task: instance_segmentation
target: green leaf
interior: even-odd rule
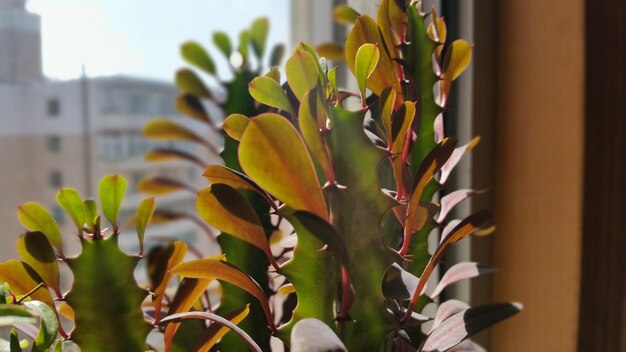
[[[264,251],[270,261],[276,268],[278,266],[270,249],[269,244],[260,220],[249,202],[235,189],[225,184],[216,183],[199,192],[196,204],[198,212],[203,219],[210,225],[223,232],[240,239]]]
[[[314,167],[303,140],[293,125],[285,118],[276,114],[266,113],[251,119],[245,132],[241,139],[239,149],[239,157],[242,168],[259,185],[295,210],[307,210],[323,218],[327,218],[327,210],[324,198]],[[264,158],[259,158],[260,154]]]
[[[269,77],[276,81],[276,82],[280,84],[281,76],[280,71],[278,67],[273,67],[263,75]]]
[[[54,251],[47,238],[42,232],[29,232],[19,237],[17,248],[19,254],[23,261],[33,269],[48,287],[52,288],[56,292],[58,297],[62,296],[59,285],[59,270],[57,260]]]
[[[205,49],[198,43],[193,41],[189,41],[182,44],[181,49],[181,55],[185,61],[201,69],[210,74],[216,74],[215,65],[212,59]]]
[[[38,321],[22,306],[13,304],[0,304],[0,327],[8,326],[16,323],[23,324],[34,324]]]
[[[396,98],[396,90],[391,88],[387,88],[381,93],[380,100],[381,104],[379,104],[380,110],[380,114],[383,126],[385,130],[387,138],[387,144],[390,145],[393,143],[393,131],[392,127],[393,119],[392,119],[394,110],[393,109],[395,104]]]
[[[243,59],[244,65],[248,61],[249,57],[249,53],[250,35],[249,31],[245,30],[244,30],[240,32],[239,36],[239,40],[238,51],[241,55]]]
[[[95,200],[91,199],[88,199],[83,202],[85,210],[85,222],[88,226],[89,228],[93,229],[96,223],[98,215],[97,204]]]
[[[290,103],[286,94],[281,86],[273,79],[265,76],[259,76],[250,82],[249,89],[250,94],[254,99],[263,104],[289,112],[293,114],[293,108]]]
[[[43,281],[31,266],[25,263],[17,260],[10,260],[0,264],[0,282],[5,282],[9,284],[11,288],[11,291],[17,295],[23,295],[33,290]],[[50,293],[45,287],[41,287],[30,294],[30,298],[34,300],[41,301],[54,308],[54,302]]]
[[[364,15],[358,18],[348,36],[345,49],[345,56],[346,62],[353,74],[357,75],[356,68],[356,61],[357,53],[363,44],[369,43],[382,45],[383,41],[380,35],[379,29],[373,19],[368,16]],[[396,86],[398,81],[395,72],[393,64],[388,54],[383,50],[379,56],[378,64],[368,80],[368,88],[379,97],[385,88]]]
[[[146,291],[137,286],[134,276],[134,272],[138,259],[122,252],[117,245],[118,236],[112,236],[105,239],[93,241],[82,238],[82,253],[77,257],[68,259],[67,263],[74,276],[73,286],[65,299],[75,312],[75,329],[72,333],[72,340],[84,351],[115,351],[144,352],[146,347],[146,339],[151,327],[143,318],[141,304],[147,295]]]
[[[366,92],[366,84],[368,79],[374,71],[378,63],[380,55],[377,46],[373,44],[366,43],[359,48],[356,55],[355,66],[355,73],[362,100],[362,105],[365,106]]]
[[[23,226],[32,231],[38,231],[44,233],[48,238],[51,244],[58,250],[59,254],[63,255],[61,233],[57,223],[44,207],[37,203],[33,202],[29,202],[21,205],[18,208],[18,217]]]
[[[360,15],[358,12],[351,7],[345,5],[341,5],[336,7],[333,13],[333,16],[336,21],[343,24],[350,25],[354,24],[357,19]]]
[[[444,57],[442,79],[445,80],[450,81],[454,80],[468,67],[471,60],[472,52],[472,47],[468,42],[459,39],[454,41],[447,50]]]
[[[184,69],[180,69],[176,72],[175,79],[176,84],[182,92],[194,95],[198,97],[203,97],[212,98],[212,95],[209,90],[199,77],[190,69],[182,68]]]
[[[57,332],[59,327],[59,322],[55,311],[43,302],[37,301],[28,301],[23,303],[29,310],[35,311],[40,318],[39,332],[35,339],[33,349],[32,351],[46,351],[54,342],[57,336]]]
[[[221,280],[237,286],[251,294],[258,300],[262,307],[266,316],[268,324],[272,330],[275,330],[273,319],[270,308],[268,304],[267,298],[258,283],[247,274],[231,264],[221,260],[207,258],[209,259],[201,259],[179,264],[171,270],[173,273],[183,277],[196,278],[209,278]]]
[[[337,66],[335,66],[328,71],[328,80],[331,87],[334,92],[336,93],[338,92],[337,85],[337,81],[336,76]]]
[[[231,114],[223,121],[222,127],[227,134],[232,138],[239,141],[248,124],[249,120],[247,116],[240,114]]]
[[[285,52],[285,46],[282,44],[279,44],[275,45],[270,56],[270,60],[269,62],[270,66],[275,67],[280,65],[283,59]]]
[[[175,104],[176,108],[180,113],[211,125],[213,123],[209,117],[201,101],[195,96],[191,94],[185,93],[180,95],[176,99]]]
[[[259,18],[253,21],[250,30],[251,44],[256,56],[259,58],[263,57],[269,29],[269,20],[264,17],[263,18]]]
[[[318,85],[318,77],[319,75],[316,60],[308,52],[300,50],[296,50],[286,63],[286,74],[289,85],[300,101],[305,94]]]
[[[218,49],[222,52],[227,59],[231,57],[230,56],[232,52],[232,45],[230,39],[226,33],[224,32],[218,31],[213,34],[213,42]]]
[[[82,200],[79,194],[76,190],[69,188],[61,188],[56,195],[57,202],[64,210],[70,217],[75,224],[79,233],[82,233],[85,222],[85,208]]]
[[[113,227],[115,232],[117,232],[117,224],[119,212],[127,187],[127,183],[126,179],[118,175],[111,175],[103,177],[99,185],[99,195],[102,212],[109,221]]]
[[[139,241],[140,251],[140,255],[144,254],[143,253],[143,243],[145,232],[147,225],[151,220],[154,214],[156,207],[154,196],[150,198],[147,198],[142,201],[137,208],[135,217],[136,223],[136,229]]]

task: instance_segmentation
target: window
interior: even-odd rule
[[[59,116],[60,114],[60,103],[58,99],[56,98],[52,98],[47,100],[47,112],[48,116],[53,117]]]
[[[46,148],[49,152],[54,153],[58,153],[60,150],[60,146],[61,140],[60,142],[60,137],[55,135],[51,135],[46,137]]]
[[[62,181],[62,176],[60,172],[55,170],[50,172],[48,178],[49,185],[54,188],[58,188],[62,187],[63,182]]]
[[[130,97],[130,111],[128,111],[132,114],[146,114],[148,109],[148,101],[146,96],[142,94],[136,93],[137,94],[132,94]]]

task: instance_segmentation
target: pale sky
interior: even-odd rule
[[[42,16],[43,68],[46,75],[53,78],[66,79],[79,77],[83,62],[89,76],[124,74],[171,81],[175,70],[184,65],[179,55],[179,45],[183,42],[192,39],[205,45],[210,51],[219,68],[225,71],[226,65],[219,53],[213,49],[211,39],[213,31],[222,30],[229,34],[235,45],[239,31],[249,26],[253,19],[262,16],[268,16],[271,24],[268,48],[275,42],[289,43],[289,0],[74,0],[29,0],[27,6],[28,10]]]

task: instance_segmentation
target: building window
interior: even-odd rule
[[[58,188],[62,187],[62,177],[61,172],[57,171],[51,171],[49,174],[48,178],[49,184],[52,188]]]
[[[55,98],[52,98],[47,100],[47,112],[48,116],[53,117],[59,116],[60,114],[60,109],[61,109],[59,100]]]
[[[63,209],[59,206],[55,205],[52,209],[53,214],[52,215],[55,221],[60,225],[64,225],[65,221],[65,215]]]
[[[56,153],[60,151],[60,146],[61,140],[60,142],[60,137],[55,135],[50,135],[52,136],[47,136],[46,141],[46,148],[49,152],[54,153]]]

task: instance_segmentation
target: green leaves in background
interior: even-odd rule
[[[39,204],[34,202],[30,202],[20,205],[18,208],[18,217],[23,226],[32,231],[38,231],[45,234],[50,242],[58,251],[60,255],[63,255],[62,240],[60,230],[57,223],[47,210]]]
[[[340,23],[350,25],[354,24],[357,19],[360,15],[357,11],[350,7],[345,5],[341,5],[336,7],[333,13],[333,16],[336,21]]]
[[[212,59],[208,53],[199,43],[193,41],[189,41],[182,44],[181,49],[181,55],[184,60],[193,65],[201,69],[209,74],[215,74],[216,72],[215,65]]]
[[[198,97],[212,98],[211,92],[203,82],[192,70],[188,69],[179,69],[175,75],[175,80],[176,84],[184,93],[188,93]]]
[[[117,233],[118,225],[117,220],[127,186],[127,180],[118,175],[110,175],[104,177],[100,182],[98,190],[102,212],[112,225],[115,233]]]
[[[29,310],[36,312],[40,319],[39,330],[34,342],[32,352],[41,352],[48,351],[48,349],[55,341],[59,326],[59,322],[55,311],[43,302],[37,301],[28,301],[23,303]]]
[[[230,39],[226,33],[220,31],[213,33],[213,42],[218,49],[222,52],[227,59],[231,57],[230,56],[232,52],[232,44],[230,40]]]
[[[262,58],[264,54],[269,28],[269,20],[264,17],[263,18],[259,18],[253,21],[250,30],[250,37],[253,50],[258,58]]]

